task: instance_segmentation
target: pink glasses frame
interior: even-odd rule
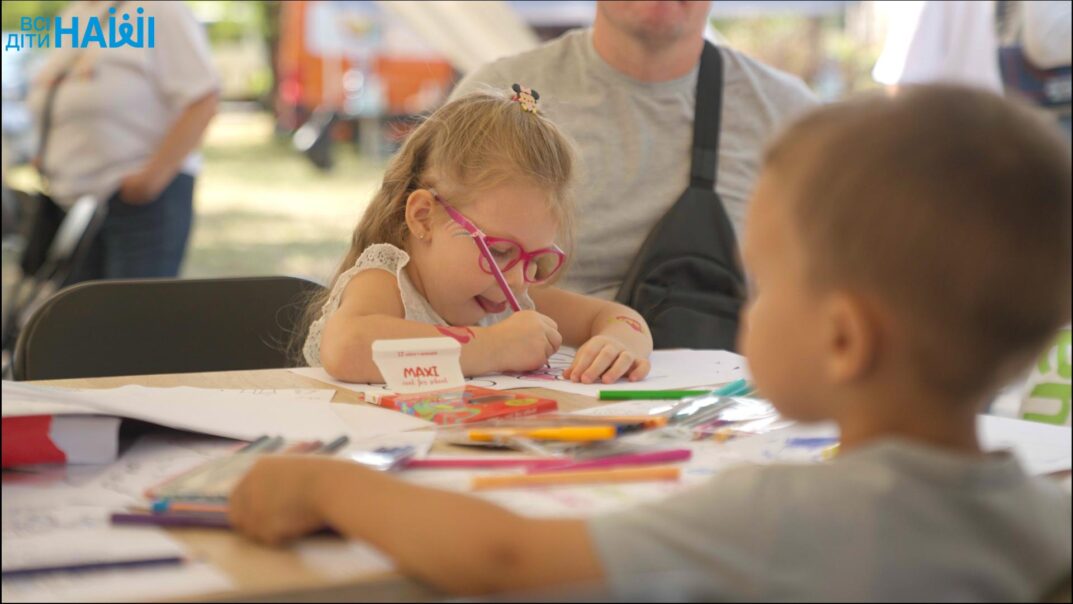
[[[523,276],[526,282],[533,284],[540,284],[546,282],[559,271],[565,262],[566,254],[556,245],[551,246],[533,251],[528,251],[518,242],[510,239],[487,236],[467,218],[448,204],[434,191],[430,191],[435,199],[445,210],[452,219],[472,236],[482,255],[492,270],[487,270],[482,264],[481,268],[484,272],[497,276],[497,282],[502,276],[502,272],[508,271],[519,262],[523,262]],[[543,279],[529,279],[529,265],[532,260],[541,255],[550,253],[557,257],[558,262]],[[499,242],[508,243],[520,249],[520,255],[501,268],[495,261],[488,246]],[[501,275],[496,275],[497,270]]]

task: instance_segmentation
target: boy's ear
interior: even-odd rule
[[[855,381],[865,376],[873,370],[879,356],[883,332],[877,316],[865,299],[846,292],[834,292],[827,303],[827,373],[831,382],[843,384]]]
[[[425,189],[418,189],[410,193],[406,201],[405,215],[407,226],[411,234],[418,239],[430,242],[432,234],[434,199],[431,193]]]

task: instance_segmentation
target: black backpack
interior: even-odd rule
[[[735,349],[739,315],[745,296],[744,276],[738,260],[736,236],[722,202],[715,192],[722,100],[722,58],[716,46],[706,42],[701,58],[697,86],[691,177],[688,188],[654,227],[639,250],[616,296],[616,300],[637,310],[650,326],[656,348]]]

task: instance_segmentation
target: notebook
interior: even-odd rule
[[[9,416],[2,419],[2,454],[0,464],[4,468],[47,463],[94,464],[110,463],[118,457],[120,418],[95,415],[48,414],[42,415]]]
[[[493,389],[468,385],[464,388],[421,393],[401,394],[385,394],[373,400],[374,404],[411,415],[443,425],[478,422],[490,419],[498,419],[538,414],[558,410],[558,405],[555,400],[537,397],[531,394]]]

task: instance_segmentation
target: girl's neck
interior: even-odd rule
[[[420,261],[418,256],[422,253],[414,248],[416,246],[404,245],[403,250],[410,256],[410,261],[404,266],[404,270],[411,283],[417,292],[424,298],[428,300],[419,268]]]

